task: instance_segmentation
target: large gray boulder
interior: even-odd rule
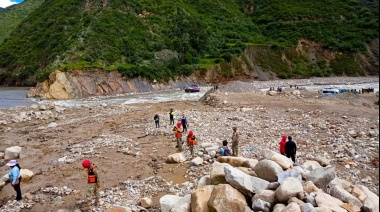
[[[379,211],[379,196],[378,196],[374,193],[370,191],[367,187],[361,185],[357,185],[358,188],[363,191],[364,194],[367,195],[367,199],[364,202],[364,210],[367,212],[375,212]]]
[[[290,177],[284,181],[276,191],[276,199],[281,202],[284,203],[286,203],[290,198],[295,197],[300,193],[303,192],[303,187],[301,183],[298,179]]]
[[[320,189],[317,193],[317,194],[315,199],[318,206],[319,207],[323,208],[327,208],[335,212],[347,212],[346,210],[341,207],[344,203],[340,200],[326,193],[321,190]],[[317,207],[316,209],[318,210]]]
[[[359,207],[362,207],[363,205],[361,201],[350,193],[342,188],[336,185],[334,185],[330,187],[330,191],[329,194],[334,197],[339,199],[343,202],[347,203],[351,203]]]
[[[190,209],[189,205],[190,207],[191,199],[191,194],[190,194],[183,197],[180,199],[175,203],[170,211],[171,212],[186,212]]]
[[[209,211],[214,212],[250,212],[252,211],[248,205],[246,201],[245,196],[242,194],[237,190],[231,186],[227,184],[216,185],[215,187],[208,202],[208,205]]]
[[[212,166],[211,168],[210,175],[211,184],[216,185],[222,184],[226,184],[227,182],[225,178],[225,173],[224,168],[227,167],[233,167],[229,164],[225,163],[221,163],[215,162]]]
[[[295,171],[286,171],[282,172],[282,173],[278,175],[278,181],[281,185],[282,183],[285,179],[286,179],[290,177],[292,177],[298,179],[302,184],[302,177],[301,172]]]
[[[12,146],[14,147],[10,147],[5,150],[5,152],[4,159],[7,160],[11,160],[18,159],[20,156],[20,154],[22,150],[22,148],[18,146]]]
[[[253,201],[252,206],[252,210],[255,211],[270,212],[271,204],[267,202],[260,199],[256,199],[258,200]]]
[[[282,167],[273,161],[264,159],[266,160],[258,161],[260,162],[256,165],[254,170],[258,177],[267,181],[272,182],[276,182],[278,179],[278,175],[282,173],[283,171]]]
[[[235,168],[231,167],[226,167],[224,168],[225,174],[225,178],[227,182],[242,193],[247,196],[252,197],[257,193],[263,190],[268,186],[269,182],[266,181],[259,178],[253,177],[244,173],[241,171]]]
[[[181,197],[172,195],[166,195],[162,197],[161,197],[159,201],[160,203],[161,208],[161,212],[170,212],[170,211],[178,201],[182,199]]]
[[[306,177],[306,181],[310,181],[314,183],[317,187],[322,189],[326,188],[329,184],[336,176],[335,168],[329,167],[331,168],[318,168],[314,170],[309,174]]]

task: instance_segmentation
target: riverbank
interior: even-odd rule
[[[89,158],[97,165],[102,175],[102,205],[95,210],[102,211],[118,206],[137,208],[140,198],[147,197],[152,198],[153,206],[149,211],[159,211],[159,198],[166,194],[174,194],[182,196],[191,193],[196,186],[200,177],[209,173],[209,168],[213,161],[197,166],[192,165],[188,152],[186,152],[187,162],[180,164],[166,164],[167,156],[176,152],[172,134],[172,126],[168,124],[168,110],[174,108],[178,119],[183,113],[188,117],[190,129],[194,131],[198,139],[199,145],[196,149],[199,153],[201,144],[208,143],[220,145],[222,140],[230,138],[232,126],[238,126],[241,133],[240,151],[242,156],[259,159],[266,148],[278,152],[278,142],[283,134],[292,135],[299,146],[296,164],[302,164],[319,156],[331,161],[331,165],[336,167],[338,177],[352,183],[364,185],[377,194],[379,193],[378,155],[379,151],[379,107],[373,103],[379,98],[374,94],[357,95],[351,94],[344,94],[325,99],[319,98],[318,92],[305,90],[297,91],[289,89],[280,94],[268,94],[260,92],[233,93],[224,91],[222,86],[221,92],[212,93],[206,104],[195,101],[173,101],[157,103],[133,104],[105,104],[89,106],[67,107],[50,103],[26,107],[0,110],[0,153],[10,146],[22,146],[22,151],[19,160],[23,168],[32,170],[35,174],[31,182],[22,185],[24,194],[29,193],[31,207],[30,211],[56,211],[63,208],[73,212],[79,208],[78,202],[84,199],[86,188],[86,176],[80,165],[83,159]],[[0,198],[5,205],[1,208],[17,208],[7,201],[15,193],[9,185],[0,190]],[[156,113],[161,116],[161,129],[154,129],[153,117]],[[45,188],[52,188],[72,190],[67,195],[50,192]],[[0,171],[1,176],[7,173],[7,167],[1,166]],[[1,165],[8,161],[1,159]],[[253,152],[247,150],[253,148]]]

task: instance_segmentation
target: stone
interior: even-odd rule
[[[334,178],[336,177],[335,168],[329,167],[331,168],[318,168],[314,170],[309,174],[306,177],[306,181],[312,181],[317,187],[322,189],[327,187]]]
[[[197,189],[192,193],[191,198],[191,202],[192,212],[207,212],[209,211],[208,206],[208,202],[215,187],[216,186],[210,185],[199,188]]]
[[[223,163],[216,162],[212,165],[210,173],[211,183],[213,185],[224,184],[228,183],[227,182],[225,178],[225,174],[224,169],[226,167],[233,167],[229,164],[225,163]]]
[[[288,204],[285,209],[282,210],[282,212],[301,212],[300,206],[296,203],[292,202],[293,203]]]
[[[332,210],[338,212],[346,212],[346,210],[341,207],[344,203],[340,200],[326,193],[325,193],[321,190],[320,189],[317,193],[317,194],[315,199],[318,206],[319,207],[324,207]]]
[[[31,171],[27,169],[23,169],[23,167],[20,172],[22,178],[22,182],[29,182],[32,178],[34,175],[35,174]]]
[[[302,184],[302,176],[300,172],[296,171],[286,171],[282,172],[282,173],[278,175],[278,181],[281,185],[282,183],[285,179],[286,179],[290,177],[292,177],[298,179]]]
[[[11,160],[18,159],[22,150],[22,148],[18,146],[15,146],[8,148],[5,150],[4,159],[7,160]]]
[[[270,183],[266,181],[259,178],[253,177],[244,173],[241,171],[235,168],[231,167],[226,167],[224,168],[225,174],[225,178],[228,183],[245,195],[252,198],[255,194],[265,189],[269,184]]]
[[[278,164],[285,170],[290,168],[293,167],[293,161],[289,158],[283,155],[278,153],[274,153],[270,160],[271,160],[277,163]]]
[[[2,181],[0,181],[0,192],[2,189],[3,188],[6,186],[6,182]]]
[[[109,209],[105,212],[127,212],[127,210],[125,208],[121,207],[114,207],[116,208]]]
[[[275,153],[274,151],[267,149],[265,149],[262,154],[263,159],[271,160],[271,159]]]
[[[249,159],[243,157],[239,157],[225,156],[220,156],[222,157],[218,157],[217,161],[221,163],[227,163],[234,167],[243,167],[244,163]]]
[[[275,191],[271,190],[263,190],[258,193],[252,198],[252,202],[254,202],[254,201],[259,199],[269,203],[272,207],[277,201],[276,198]]]
[[[271,204],[267,202],[260,199],[256,199],[258,200],[253,201],[252,206],[252,210],[255,211],[270,212]]]
[[[248,205],[246,201],[245,196],[231,186],[227,184],[220,184],[222,185],[217,185],[213,191],[209,200],[208,203],[209,210],[212,212],[250,212],[252,211]]]
[[[276,204],[273,209],[273,212],[282,212],[286,207],[286,205],[282,204]]]
[[[255,159],[250,159],[246,161],[245,161],[243,165],[243,167],[250,168],[250,169],[254,169],[257,164],[259,161]]]
[[[169,155],[167,159],[166,158],[166,163],[182,163],[186,161],[186,159],[182,153],[174,153],[176,154]]]
[[[296,204],[300,205],[304,204],[304,202],[296,197],[292,197],[288,200],[288,204],[292,203],[296,203]]]
[[[176,202],[170,211],[173,212],[184,212],[189,210],[191,208],[187,206],[190,206],[191,200],[191,194],[190,194],[183,197]]]
[[[347,191],[340,187],[336,185],[334,185],[330,187],[330,191],[329,194],[334,197],[337,198],[343,202],[347,203],[351,203],[359,207],[359,208],[363,206],[362,202],[353,195]]]
[[[364,207],[365,211],[379,211],[379,198],[376,194],[372,192],[366,187],[361,185],[357,185],[358,188],[363,191],[364,194],[367,195],[367,198],[364,203]]]
[[[292,197],[296,197],[298,193],[303,192],[303,188],[301,182],[295,178],[291,177],[289,177],[284,181],[276,191],[276,198],[279,202],[284,203],[285,203]]]
[[[54,122],[51,123],[46,127],[50,128],[54,128],[58,127],[58,124]]]
[[[339,186],[348,191],[350,191],[353,185],[351,185],[353,184],[343,179],[338,178],[340,177],[335,177],[333,181],[331,181],[331,185],[332,184]]]
[[[255,177],[257,177],[256,173],[251,169],[250,168],[242,167],[236,167],[236,169],[237,169],[248,175]]]
[[[317,168],[322,168],[322,167],[319,162],[315,161],[307,161],[305,162],[304,162],[302,166],[306,169],[310,171],[311,171]]]
[[[140,203],[141,207],[146,208],[147,208],[147,209],[152,207],[153,206],[153,202],[150,198],[144,197],[146,198],[142,198],[140,201]]]
[[[279,165],[273,161],[264,159],[266,160],[259,161],[254,170],[258,177],[267,181],[272,182],[276,182],[278,179],[278,175],[282,173],[283,171],[283,170],[280,165]]]
[[[203,178],[202,176],[198,182],[197,188],[201,188],[207,185],[210,185],[211,184],[211,180],[209,176],[203,176]]]
[[[341,207],[345,209],[349,212],[361,212],[361,208],[351,203],[344,203]]]
[[[310,203],[305,203],[301,205],[300,206],[301,212],[316,212],[316,210],[312,204]]]
[[[0,152],[0,159],[3,159],[5,154],[6,153]]]
[[[170,211],[173,207],[181,198],[181,197],[173,195],[166,195],[162,197],[161,197],[159,201],[160,203],[161,211],[164,212],[170,212]]]
[[[310,181],[308,181],[303,184],[303,188],[305,192],[311,194],[309,193],[316,192],[320,189],[317,187],[316,187],[314,183]]]
[[[270,183],[267,188],[267,190],[273,190],[273,191],[277,190],[280,185],[282,185],[278,182],[272,182],[274,183]]]
[[[306,203],[310,203],[311,204],[315,207],[316,207],[318,206],[316,202],[315,197],[316,194],[314,193],[310,194],[310,195],[308,194],[306,195],[304,200],[305,200]]]
[[[198,166],[203,164],[204,160],[202,158],[198,157],[197,157],[191,161],[193,165],[194,165]]]
[[[319,163],[320,163],[321,166],[325,167],[331,164],[331,161],[330,160],[326,158],[321,156],[318,156],[314,159]]]
[[[209,155],[211,158],[215,158],[217,153],[217,151],[213,150],[211,151],[210,151]]]
[[[352,194],[362,202],[363,202],[367,199],[367,195],[360,189],[356,186],[354,186],[352,185],[349,191],[350,191],[351,195]]]
[[[170,211],[172,212],[191,212],[191,204],[189,203],[185,203],[177,207],[172,207],[174,208]]]

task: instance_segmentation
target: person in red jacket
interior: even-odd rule
[[[284,135],[283,134],[282,139],[279,144],[280,144],[280,153],[283,155],[285,155],[285,148],[287,137],[288,136]]]

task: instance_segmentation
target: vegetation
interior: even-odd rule
[[[364,50],[366,43],[378,37],[378,0],[323,0],[319,1],[307,0],[300,1],[292,0],[197,0],[114,0],[110,1],[94,0],[90,1],[74,0],[46,0],[40,5],[41,0],[29,0],[8,10],[14,12],[20,6],[34,2],[35,8],[26,19],[18,18],[20,24],[0,46],[0,83],[17,84],[32,84],[39,80],[44,80],[51,71],[77,69],[94,67],[109,70],[117,70],[129,78],[141,76],[153,80],[169,80],[173,77],[192,74],[197,68],[206,68],[221,63],[223,77],[232,77],[231,67],[239,67],[233,56],[241,54],[248,45],[261,45],[266,46],[258,60],[265,68],[274,70],[283,78],[317,75],[324,76],[352,72],[352,76],[359,73],[356,64],[349,64],[345,69],[338,65],[327,68],[326,64],[310,65],[302,58],[294,57],[291,65],[293,70],[289,75],[289,65],[281,61],[281,52],[295,45],[299,39],[303,38],[322,42],[326,48],[351,53]],[[339,61],[349,61],[350,56],[339,58]],[[5,24],[0,21],[0,29]],[[294,55],[289,49],[288,55]]]

